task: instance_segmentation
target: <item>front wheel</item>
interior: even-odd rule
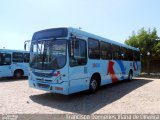
[[[90,93],[95,93],[97,91],[98,87],[98,83],[96,79],[94,78],[92,78],[90,82],[90,88],[89,89]]]

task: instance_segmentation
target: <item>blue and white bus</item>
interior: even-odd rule
[[[85,90],[89,90],[94,93],[98,88],[100,86],[128,79],[131,80],[133,76],[137,76],[140,74],[141,70],[140,54],[139,49],[116,42],[81,30],[69,27],[64,28],[58,28],[48,29],[36,32],[35,32],[31,41],[30,57],[29,80],[29,85],[30,87],[38,89],[66,95],[77,92]]]
[[[17,50],[4,49],[0,49],[0,78],[5,77],[10,77],[21,78],[23,76],[28,76],[29,62],[30,56],[29,51]]]

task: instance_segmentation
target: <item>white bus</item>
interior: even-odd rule
[[[21,78],[23,76],[28,76],[28,74],[29,60],[30,56],[29,51],[15,50],[4,49],[0,49],[0,78],[5,77],[10,77]]]
[[[36,32],[35,32],[31,41],[30,57],[29,80],[29,85],[30,87],[38,89],[66,95],[77,92],[85,90],[89,90],[94,93],[98,88],[100,86],[116,82],[127,79],[132,80],[132,76],[137,76],[140,74],[141,70],[140,54],[139,49],[116,42],[93,34],[88,33],[84,31],[73,28],[67,27],[65,28],[58,28],[48,29]]]

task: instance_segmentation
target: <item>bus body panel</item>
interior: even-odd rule
[[[23,70],[24,74],[24,76],[28,76],[29,63],[13,63],[10,67],[12,72],[12,76],[14,76],[14,71],[18,70],[20,70],[18,69]]]
[[[70,81],[69,93],[72,93],[81,91],[89,89],[89,85],[90,79],[88,77],[87,70],[84,70],[88,68],[85,66],[78,66],[76,67],[69,67],[69,83]]]
[[[12,76],[13,75],[10,65],[2,65],[4,66],[0,66],[0,78],[5,77]]]
[[[134,61],[133,64],[133,73],[134,75],[132,76],[136,76],[135,77],[140,75],[141,67],[141,62],[139,61]]]
[[[17,70],[23,70],[24,74],[24,76],[28,76],[29,63],[14,63],[10,65],[6,65],[0,66],[0,77],[10,77],[14,76],[14,72]]]

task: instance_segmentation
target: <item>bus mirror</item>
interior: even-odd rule
[[[29,50],[31,42],[30,40],[26,40],[24,43],[24,50]]]
[[[26,42],[24,45],[24,50],[26,50]]]

